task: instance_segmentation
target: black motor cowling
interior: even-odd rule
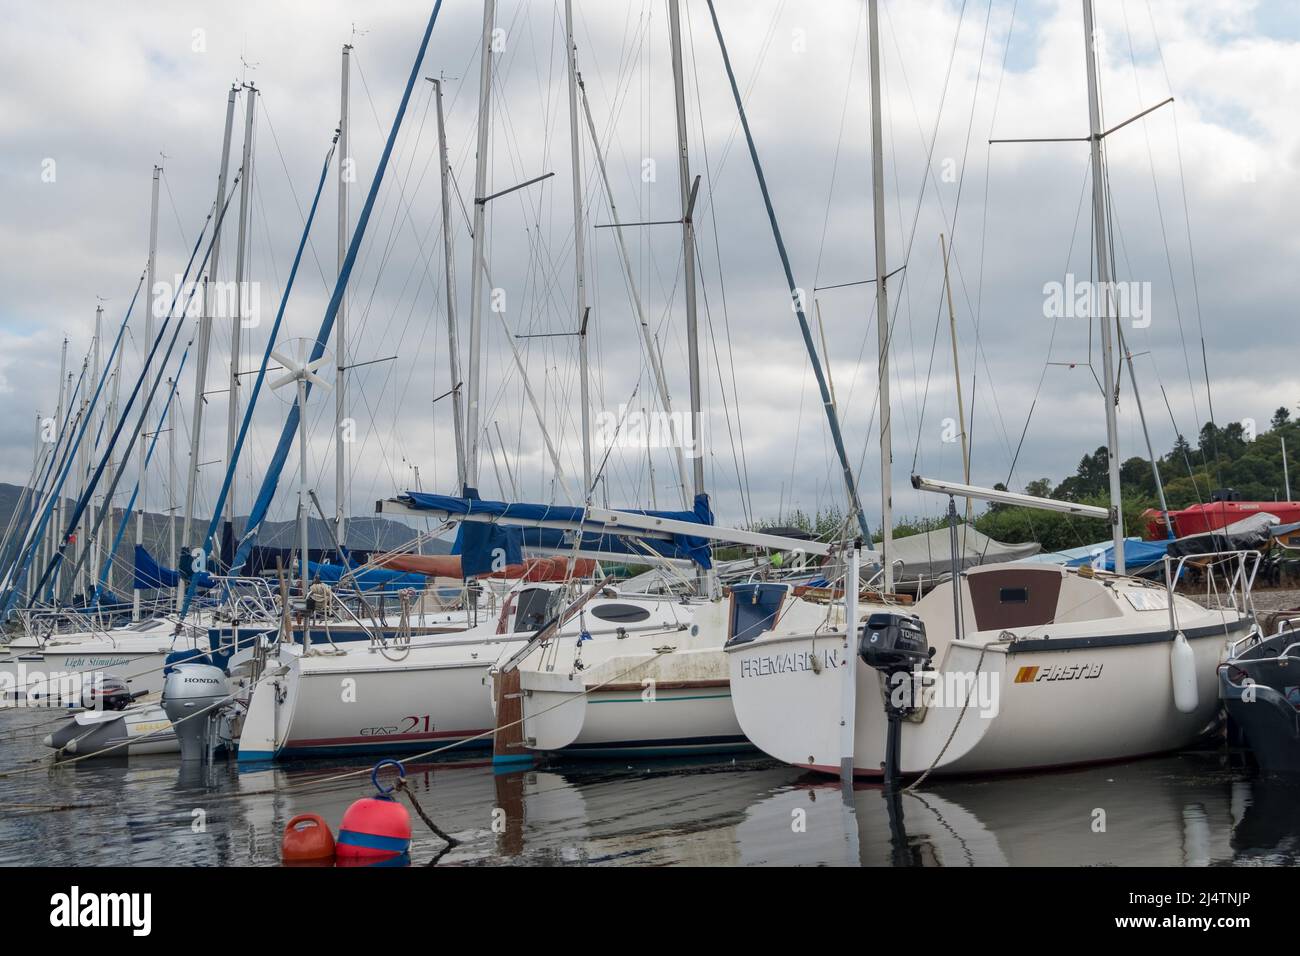
[[[83,692],[81,704],[86,710],[122,711],[131,704],[135,697],[124,680],[114,676],[108,675],[96,681]]]
[[[897,802],[900,777],[901,722],[915,710],[916,680],[908,673],[928,668],[932,654],[924,624],[920,619],[907,615],[883,612],[871,615],[862,627],[858,652],[864,663],[882,673],[892,691],[883,696],[887,723],[886,753],[883,769],[886,796]],[[895,819],[901,821],[901,806],[895,803],[890,806],[891,825]],[[895,691],[901,688],[908,690],[901,702]]]
[[[925,666],[930,661],[930,650],[924,624],[920,619],[906,615],[882,612],[872,614],[863,626],[859,646],[859,656],[868,666],[885,672],[914,669]]]

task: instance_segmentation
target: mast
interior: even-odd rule
[[[1159,504],[1168,537],[1172,540],[1174,536],[1173,525],[1170,517],[1157,457],[1154,451],[1146,421],[1144,409],[1141,399],[1133,358],[1121,331],[1118,338],[1124,362],[1127,366],[1133,390],[1133,394],[1151,466]]]
[[[300,469],[297,517],[299,529],[299,565],[302,593],[305,599],[310,585],[309,572],[308,503],[308,470],[306,398],[306,378],[301,376],[296,381],[299,433]],[[304,617],[303,650],[309,646],[308,624]]]
[[[481,342],[483,263],[485,244],[485,200],[490,121],[492,35],[495,15],[495,0],[485,0],[483,27],[480,45],[481,58],[474,203],[470,335],[469,349],[468,390],[466,485],[477,487],[478,482]]]
[[[255,106],[257,91],[253,84],[246,84],[247,99],[240,182],[240,202],[237,240],[235,293],[233,297],[234,307],[231,324],[231,347],[227,433],[227,464],[233,463],[235,446],[239,425],[239,376],[242,315],[246,269],[252,174],[252,154]],[[237,470],[231,477],[230,488],[226,503],[227,515],[232,541],[234,533]]]
[[[1289,482],[1289,474],[1286,448],[1285,437],[1280,435],[1282,461],[1284,476],[1284,482],[1286,501],[1291,502],[1291,490]]]
[[[944,284],[948,311],[959,424],[964,483],[971,484],[970,464],[959,357],[954,307],[949,274],[949,254],[944,235],[940,233],[940,240],[944,271]],[[966,498],[965,524],[969,525],[971,509],[971,498]]]
[[[120,402],[120,383],[125,349],[119,345],[112,377],[112,384],[107,413],[108,417],[105,428],[106,433],[110,434],[116,427]],[[106,530],[105,542],[108,549],[109,567],[107,586],[112,590],[113,578],[113,568],[112,561],[116,553],[112,546],[114,540],[112,496],[106,490],[102,502],[104,522]],[[115,471],[114,449],[110,436],[107,460],[107,469],[110,474]],[[150,293],[146,292],[146,308],[151,308]]]
[[[160,167],[155,164],[153,171],[151,200],[149,252],[146,273],[147,299],[145,343],[148,350],[154,339],[154,306],[153,293],[156,271],[157,231]],[[143,441],[140,448],[140,473],[138,481],[140,492],[141,506],[136,513],[135,544],[143,547],[144,525],[144,505],[147,481],[144,464],[144,446]],[[139,621],[141,612],[141,593],[138,588],[132,587],[132,621]],[[152,351],[147,351],[142,378],[145,382],[149,379],[153,355]],[[147,421],[152,407],[151,394],[145,400],[142,410],[143,420]]]
[[[347,417],[346,380],[348,362],[346,320],[346,294],[340,300],[336,327],[335,458],[335,537],[341,546],[346,544],[347,494],[347,458],[344,437],[344,423]],[[349,150],[348,125],[350,54],[352,46],[344,43],[342,50],[338,165],[338,213],[337,252],[338,272],[341,276],[346,255],[348,235],[348,179],[352,166]]]
[[[880,56],[878,22],[878,0],[869,0],[869,26],[872,133],[872,177],[876,299],[876,312],[878,331],[878,348],[880,431],[879,438],[882,511],[880,556],[883,572],[883,590],[890,593],[893,589],[892,546],[892,445],[889,367],[890,325],[888,309],[884,196],[883,146],[881,114]]]
[[[65,334],[62,345],[59,381],[59,392],[55,422],[58,429],[63,430],[64,410],[68,403],[68,384],[69,378],[66,368],[67,360],[68,340]],[[58,549],[57,540],[62,528],[65,511],[61,493],[57,489],[56,485],[54,506],[55,526],[51,528],[46,545],[46,564],[52,561]],[[59,434],[57,440],[62,441],[63,436]]]
[[[102,306],[96,306],[95,330],[90,349],[83,363],[83,370],[89,367],[91,374],[90,382],[98,382],[100,365],[98,344],[102,326]],[[93,524],[95,508],[93,495],[89,501],[85,512],[77,528],[77,555],[92,551],[88,533]],[[79,497],[85,495],[87,489],[92,455],[92,439],[79,444]],[[84,391],[80,407],[80,418],[90,421],[94,412],[89,399],[89,393]],[[91,593],[86,589],[90,579],[84,570],[78,574],[77,579],[84,600]]]
[[[176,465],[175,430],[174,423],[168,423],[167,427],[168,439],[167,519],[168,533],[168,554],[169,566],[175,570],[177,563],[176,494]],[[171,407],[178,394],[177,382],[169,377],[167,407]]]
[[[453,283],[454,272],[449,182],[450,170],[449,152],[447,147],[443,103],[443,89],[441,79],[431,79],[436,95],[437,128],[439,144],[444,270],[448,334],[448,344],[457,471],[458,489],[463,490],[467,482],[463,397]]]
[[[576,47],[573,30],[572,0],[565,0],[569,109],[573,203],[576,306],[579,346],[581,418],[583,461],[583,500],[592,493],[592,465],[590,441],[590,376],[588,360],[587,321],[587,300],[584,271],[584,231],[582,193],[582,173],[579,146],[579,121],[578,117]]]
[[[1116,405],[1118,401],[1118,382],[1115,375],[1113,331],[1111,327],[1111,307],[1112,279],[1106,214],[1104,160],[1102,153],[1102,136],[1092,0],[1083,0],[1083,9],[1089,113],[1094,235],[1098,278],[1102,290],[1100,314],[1103,364],[1103,389],[1105,404],[1110,496],[1110,516],[1116,574],[1125,574],[1124,543]]]
[[[668,0],[678,153],[679,185],[682,216],[682,234],[684,265],[683,278],[685,289],[692,439],[695,444],[693,460],[693,493],[698,496],[705,493],[701,427],[701,396],[696,293],[694,232],[691,220],[693,200],[690,178],[683,71],[679,0]]]
[[[99,383],[102,370],[102,354],[101,350],[103,306],[97,304],[96,311],[94,339],[92,345],[92,381]],[[88,519],[85,523],[83,531],[94,525],[95,507],[93,497],[88,510]],[[93,544],[92,562],[95,566],[99,566],[101,549],[97,538]],[[83,470],[83,475],[87,475],[89,468],[88,464]],[[91,547],[91,542],[87,541],[86,545]]]
[[[709,11],[725,70],[763,201],[772,235],[787,283],[792,305],[815,379],[843,477],[851,515],[855,516],[863,541],[871,541],[871,536],[857,490],[857,485],[840,426],[833,393],[814,340],[772,202],[771,197],[744,106],[713,1],[708,0]]]
[[[625,276],[634,304],[645,350],[650,362],[663,411],[671,420],[672,404],[660,353],[647,320],[625,240],[614,196],[582,77],[578,72],[577,83],[582,96],[585,117],[597,166],[604,189]],[[688,476],[682,447],[679,441],[674,448],[678,477],[678,484],[683,508],[688,511],[691,507]]]
[[[89,441],[80,441],[77,448],[78,498],[84,496],[87,488],[89,464]],[[74,554],[80,556],[87,548],[85,513],[74,531],[76,538]],[[81,422],[86,420],[90,413],[90,405],[83,390],[76,421]],[[82,376],[83,382],[92,356],[88,354],[83,360]],[[71,584],[81,584],[84,597],[85,575],[82,571]]]
[[[184,511],[181,534],[181,547],[191,548],[190,531],[200,465],[200,450],[212,324],[213,303],[210,286],[211,278],[217,275],[220,249],[220,224],[219,219],[213,238],[210,267],[205,280],[204,308],[199,327],[199,345],[197,357],[190,443],[190,453]],[[237,85],[232,84],[228,97],[215,207],[218,218],[224,205]],[[183,600],[182,589],[177,589],[178,608]]]

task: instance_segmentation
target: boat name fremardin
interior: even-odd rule
[[[804,651],[742,659],[740,669],[740,678],[755,677],[762,677],[793,672],[820,670],[821,666],[836,668],[840,666],[838,655],[839,648],[833,647],[819,651]],[[814,663],[812,658],[817,658],[818,662]]]
[[[136,937],[149,936],[151,931],[151,893],[81,893],[78,886],[73,885],[69,893],[59,893],[51,896],[50,926],[64,928],[93,927],[130,927]]]

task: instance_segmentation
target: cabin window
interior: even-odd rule
[[[652,615],[648,609],[637,605],[620,603],[595,604],[590,610],[591,615],[601,620],[622,624],[635,623],[647,620]]]
[[[999,599],[1001,604],[1029,604],[1029,592],[1028,587],[1021,587],[1003,587],[999,589]]]
[[[553,591],[546,588],[531,588],[520,591],[517,600],[517,610],[515,620],[515,632],[534,631],[542,627],[549,618],[548,605]]]
[[[772,629],[787,592],[787,585],[770,583],[745,583],[732,586],[731,593],[730,624],[728,646],[753,641],[762,634]]]

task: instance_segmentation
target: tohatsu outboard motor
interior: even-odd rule
[[[919,618],[895,613],[875,613],[868,618],[864,626],[859,647],[860,658],[869,666],[886,673],[902,670],[910,670],[928,663],[931,655],[924,623]]]
[[[180,743],[182,761],[199,761],[208,759],[217,744],[215,734],[220,715],[220,703],[229,696],[226,676],[221,669],[208,664],[184,663],[175,666],[165,679],[162,698],[162,705]]]
[[[887,717],[887,738],[884,780],[887,793],[896,793],[899,776],[899,752],[902,720],[914,711],[916,685],[907,674],[917,669],[928,668],[933,654],[928,642],[924,623],[918,618],[902,614],[881,612],[870,615],[862,629],[859,645],[859,655],[863,662],[886,676],[885,708]],[[897,699],[894,690],[906,685],[908,692],[901,701]]]

